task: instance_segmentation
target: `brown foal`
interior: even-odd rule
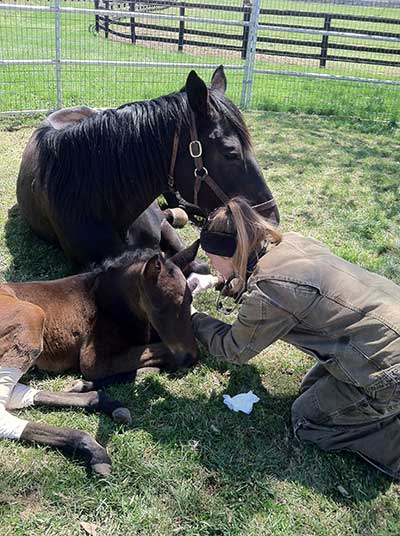
[[[104,474],[110,473],[111,463],[106,450],[85,432],[24,421],[10,414],[9,410],[30,406],[78,407],[104,412],[120,423],[131,423],[129,410],[95,389],[111,383],[132,380],[138,368],[149,367],[172,369],[196,363],[196,345],[191,326],[190,311],[191,294],[181,270],[196,257],[198,242],[167,260],[150,250],[127,252],[117,259],[108,261],[93,271],[54,281],[4,284],[0,289],[0,437],[17,439],[57,447],[85,457],[94,472]],[[33,366],[56,374],[69,370],[79,371],[85,379],[69,392],[37,391],[18,383],[19,378]]]

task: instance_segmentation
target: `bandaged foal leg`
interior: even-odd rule
[[[109,398],[105,393],[94,391],[86,393],[60,392],[40,391],[28,386],[18,383],[13,390],[6,406],[8,410],[25,408],[31,406],[38,406],[80,408],[102,412],[112,417],[114,421],[120,424],[131,424],[132,420],[129,410],[125,408],[121,402]]]
[[[37,399],[42,393],[42,398],[49,400],[44,391],[40,392],[30,387],[17,383],[22,374],[21,370],[14,368],[0,368],[0,438],[14,439],[56,447],[71,453],[76,453],[88,461],[93,471],[101,475],[109,474],[111,470],[111,463],[106,450],[91,437],[88,433],[77,430],[56,427],[45,424],[29,422],[12,415],[8,410],[23,408],[29,406],[38,405]],[[66,404],[53,403],[49,404],[43,403],[43,405],[64,405],[81,407],[89,402],[95,405],[100,403],[96,398],[97,393],[93,393],[92,400],[71,400]],[[102,409],[106,408],[117,412],[120,407],[119,403],[113,404],[104,399]],[[59,393],[49,393],[48,395],[56,395]],[[124,418],[126,423],[126,414]],[[114,418],[119,422],[118,418]]]
[[[11,399],[12,393],[17,383],[23,372],[19,369],[15,368],[10,368],[0,367],[0,438],[11,439],[20,439],[23,431],[28,423],[28,421],[19,418],[11,414],[7,411],[8,407],[8,403]]]

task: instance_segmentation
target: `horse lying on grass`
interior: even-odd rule
[[[219,206],[235,195],[242,195],[266,217],[279,221],[279,212],[254,155],[249,133],[239,110],[225,95],[227,81],[221,65],[213,74],[210,90],[194,71],[188,75],[185,88],[178,92],[152,100],[126,104],[118,108],[99,111],[83,106],[57,111],[50,115],[33,134],[26,147],[22,158],[17,184],[17,198],[21,213],[35,233],[46,240],[60,245],[67,256],[81,265],[119,255],[127,249],[126,239],[129,228],[138,216],[163,192],[179,190],[184,199],[207,212]]]
[[[95,390],[109,383],[132,380],[138,368],[151,367],[173,370],[181,366],[190,366],[196,362],[196,345],[192,330],[190,314],[191,293],[181,270],[195,258],[199,246],[197,242],[167,261],[150,249],[127,252],[117,259],[109,260],[93,271],[53,281],[4,284],[0,289],[0,437],[27,441],[56,447],[85,457],[94,472],[102,475],[110,473],[111,463],[106,450],[86,432],[22,420],[11,414],[8,410],[31,406],[79,407],[104,412],[120,423],[131,423],[130,411],[120,403]],[[56,392],[38,391],[18,383],[19,378],[33,366],[44,371],[59,373],[69,370],[79,371],[86,380],[70,392]]]

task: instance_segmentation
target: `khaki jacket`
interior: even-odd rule
[[[383,277],[352,264],[334,255],[322,243],[295,233],[285,233],[281,243],[267,252],[259,261],[255,270],[248,280],[247,288],[236,320],[232,326],[199,312],[192,317],[195,335],[214,356],[231,362],[244,363],[278,339],[284,340],[316,358],[337,379],[364,389],[372,396],[376,390],[400,383],[400,287]]]

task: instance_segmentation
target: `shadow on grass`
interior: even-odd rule
[[[77,268],[69,261],[66,258],[60,249],[43,241],[34,234],[20,214],[18,205],[14,205],[8,212],[8,217],[5,227],[5,241],[12,257],[12,262],[8,268],[1,274],[6,281],[25,281],[43,279],[54,279],[67,276],[77,272]]]
[[[381,493],[386,491],[391,484],[391,480],[352,454],[328,454],[311,445],[301,444],[293,435],[290,419],[290,408],[296,397],[289,394],[272,395],[263,387],[260,374],[254,366],[231,367],[223,365],[214,369],[230,377],[225,392],[232,395],[252,389],[260,398],[251,415],[230,412],[223,403],[221,394],[216,392],[201,394],[195,387],[193,396],[177,396],[164,387],[162,378],[154,375],[143,378],[131,387],[131,395],[123,398],[132,412],[134,420],[133,429],[145,431],[172,456],[183,448],[194,451],[195,460],[202,465],[210,476],[210,486],[219,492],[227,503],[233,503],[239,510],[243,506],[242,514],[249,518],[272,499],[275,503],[280,500],[270,483],[277,480],[295,483],[310,489],[336,502],[349,505],[369,501]],[[106,444],[110,436],[110,429],[104,417],[100,416],[97,438],[102,444]],[[341,486],[349,493],[349,497],[343,497],[337,486]],[[135,460],[129,461],[129,453],[123,464],[135,466]],[[212,363],[207,362],[207,366],[215,367]]]

